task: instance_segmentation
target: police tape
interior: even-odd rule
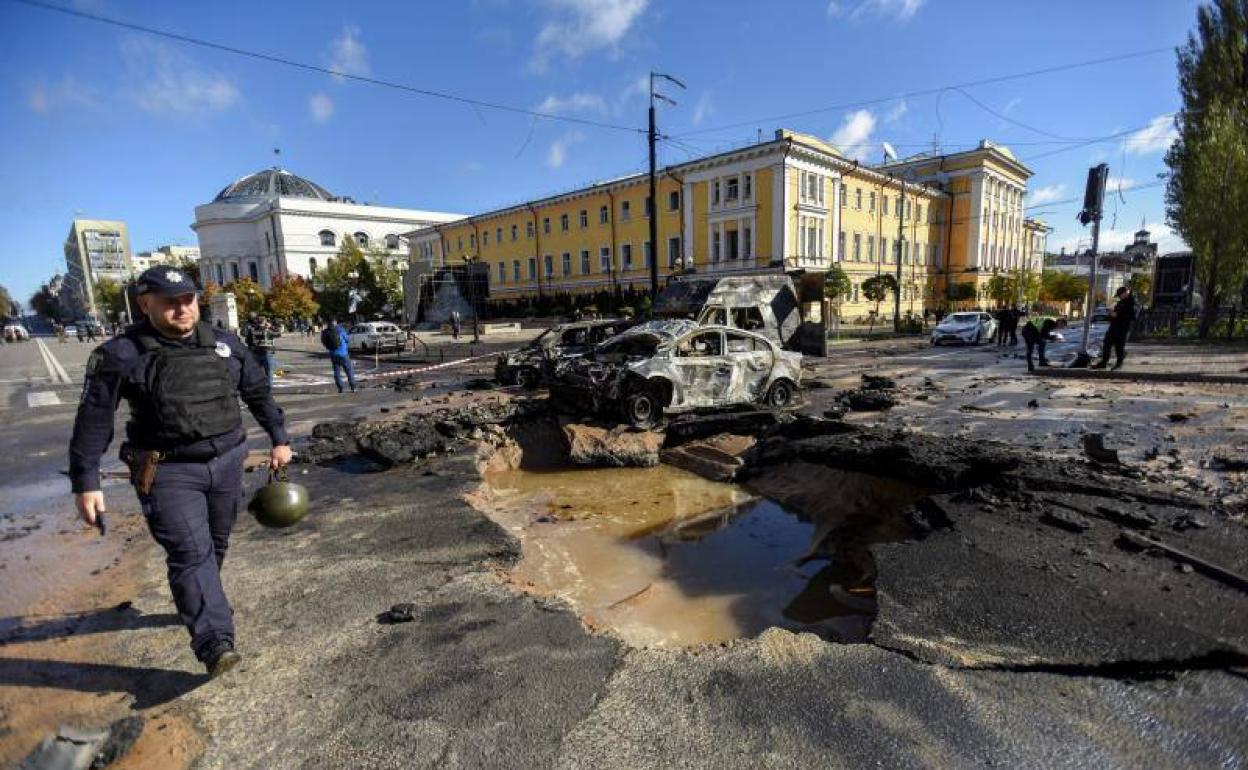
[[[488,358],[493,358],[519,350],[521,348],[513,348],[464,358],[421,367],[415,367],[379,372],[373,372],[357,375],[356,380],[366,380],[392,377],[423,373],[452,367]]]

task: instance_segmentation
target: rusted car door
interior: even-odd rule
[[[720,330],[694,331],[677,342],[674,348],[671,361],[676,375],[675,397],[679,399],[677,406],[713,406],[729,403],[729,395],[733,377],[734,363],[724,350],[724,333]]]

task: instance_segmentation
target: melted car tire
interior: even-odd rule
[[[790,405],[793,400],[793,388],[791,384],[783,380],[776,380],[771,386],[767,392],[765,399],[766,405],[773,408],[781,409]]]
[[[624,421],[635,428],[644,429],[653,428],[660,420],[662,413],[662,407],[656,394],[649,388],[642,388],[626,396],[621,407],[623,414]]]
[[[516,384],[525,389],[533,389],[538,387],[539,381],[538,373],[534,370],[528,367],[524,367],[516,370],[513,376]]]

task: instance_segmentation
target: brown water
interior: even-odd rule
[[[911,533],[896,513],[922,495],[922,491],[863,475],[803,466],[760,480],[760,488],[784,498],[783,489],[800,482],[804,494],[816,492],[819,502],[800,515],[741,486],[713,482],[670,466],[645,469],[521,470],[490,473],[477,504],[521,539],[524,554],[512,572],[513,581],[533,592],[569,600],[591,627],[609,628],[634,646],[684,646],[753,636],[772,626],[816,633],[831,640],[851,642],[865,639],[875,613],[874,566],[866,549],[868,543],[904,538]]]

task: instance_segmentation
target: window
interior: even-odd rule
[[[744,257],[749,258],[753,256],[752,251],[752,229],[749,225],[743,228],[742,243],[742,253]]]
[[[356,232],[354,235],[357,245],[362,248],[367,248],[369,243],[369,238],[367,234],[363,232]]]
[[[862,257],[861,251],[862,239],[860,233],[854,233],[853,238],[853,245],[852,260],[856,262],[860,262]]]
[[[570,252],[564,252],[562,255],[562,273],[564,277],[570,276],[572,272],[571,263],[571,256]]]
[[[499,261],[497,264],[498,276],[498,280],[500,284],[504,284],[506,281],[506,265],[505,261]]]
[[[470,248],[475,249],[477,244],[476,234],[475,233],[470,233],[469,238]]]
[[[881,193],[881,212],[883,216],[887,216],[889,213],[889,198]]]
[[[543,260],[544,275],[548,278],[552,277],[554,272],[553,256],[549,254],[545,254]]]
[[[590,260],[590,254],[589,250],[582,250],[580,253],[580,259],[581,275],[589,275],[591,271]]]
[[[761,330],[765,328],[764,320],[760,308],[756,306],[749,306],[747,307],[738,307],[732,309],[732,325],[737,328],[749,331]]]
[[[599,220],[600,224],[607,224],[609,221],[609,210],[608,206],[604,205],[600,207],[599,216]]]
[[[317,262],[314,257],[309,259],[309,270],[310,274],[315,275],[317,270]]]
[[[513,260],[513,281],[518,284],[521,280],[521,265],[520,260],[516,259],[517,260]]]
[[[517,225],[512,224],[510,228],[511,241],[515,242],[518,238],[518,229]]]
[[[532,281],[537,281],[537,261],[536,257],[528,257],[528,279]]]
[[[652,199],[647,195],[644,200],[644,216],[651,216],[653,213],[653,203]]]
[[[888,250],[888,238],[883,236],[880,238],[879,255],[881,263],[886,263],[891,261],[891,254]]]
[[[319,234],[321,246],[327,246],[331,247],[336,245],[336,236],[331,230],[322,230]]]
[[[668,196],[668,211],[677,211],[680,207],[680,197],[681,195],[679,191],[671,191]]]
[[[601,272],[609,274],[612,270],[611,259],[611,252],[610,247],[605,246],[600,248],[600,268]]]
[[[463,240],[462,236],[457,236],[457,250],[462,251],[463,249]]]
[[[839,184],[840,207],[847,207],[848,203],[848,196],[847,185],[843,183]]]
[[[495,240],[496,244],[503,244],[503,231],[502,227],[496,227],[496,236]]]
[[[621,254],[622,270],[630,270],[633,268],[632,259],[632,248],[631,244],[623,244],[621,247]]]
[[[875,263],[875,239],[874,235],[868,235],[867,242],[867,254],[868,262]]]
[[[719,228],[714,228],[712,236],[712,262],[719,262],[721,257],[721,234]]]
[[[742,354],[755,352],[756,348],[756,341],[750,336],[729,332],[725,334],[727,342],[727,352],[730,354]],[[734,311],[734,315],[740,311]]]
[[[490,234],[488,230],[484,230],[482,234],[482,245],[486,247],[489,243],[489,236]]]
[[[224,284],[223,266],[219,264],[216,266],[217,282],[219,284]]]
[[[681,240],[679,236],[668,238],[668,268],[674,268],[681,264]]]
[[[923,221],[923,208],[921,203],[917,204],[916,215],[916,220]]]
[[[560,216],[560,226],[562,232],[567,232],[569,229],[569,215],[565,213]]]
[[[743,198],[748,201],[752,199],[752,174],[745,174],[743,178]]]
[[[258,266],[256,262],[250,261],[248,264],[248,270],[249,276],[252,281],[259,282],[259,277]]]
[[[723,355],[722,337],[722,333],[717,331],[707,331],[692,335],[678,344],[677,355],[681,357],[707,357]]]
[[[868,198],[868,212],[874,212],[876,207],[876,195],[874,191],[870,191]]]
[[[542,228],[543,234],[548,234],[551,232],[550,225],[550,217],[544,217],[542,221]]]
[[[621,202],[621,220],[628,221],[631,217],[631,205],[629,201],[625,200]]]
[[[711,195],[712,193],[712,205],[719,205],[721,201],[721,184],[718,179],[713,181]]]
[[[582,230],[588,227],[588,214],[587,210],[583,209],[579,213],[579,225]]]
[[[901,195],[897,195],[895,202],[895,216],[900,219],[902,218],[903,214],[903,199]]]
[[[535,236],[535,223],[532,221],[526,221],[526,236],[531,239]]]
[[[645,267],[649,269],[652,263],[653,259],[652,249],[650,240],[643,243],[643,262]]]
[[[727,258],[731,260],[735,260],[739,258],[740,254],[740,234],[738,230],[727,230],[726,233]]]
[[[272,244],[270,234],[266,230],[265,234],[266,246],[266,253],[272,249]]]
[[[855,188],[855,210],[862,210],[862,188]]]
[[[739,199],[740,185],[739,177],[727,177],[726,184],[725,201],[732,202]]]

